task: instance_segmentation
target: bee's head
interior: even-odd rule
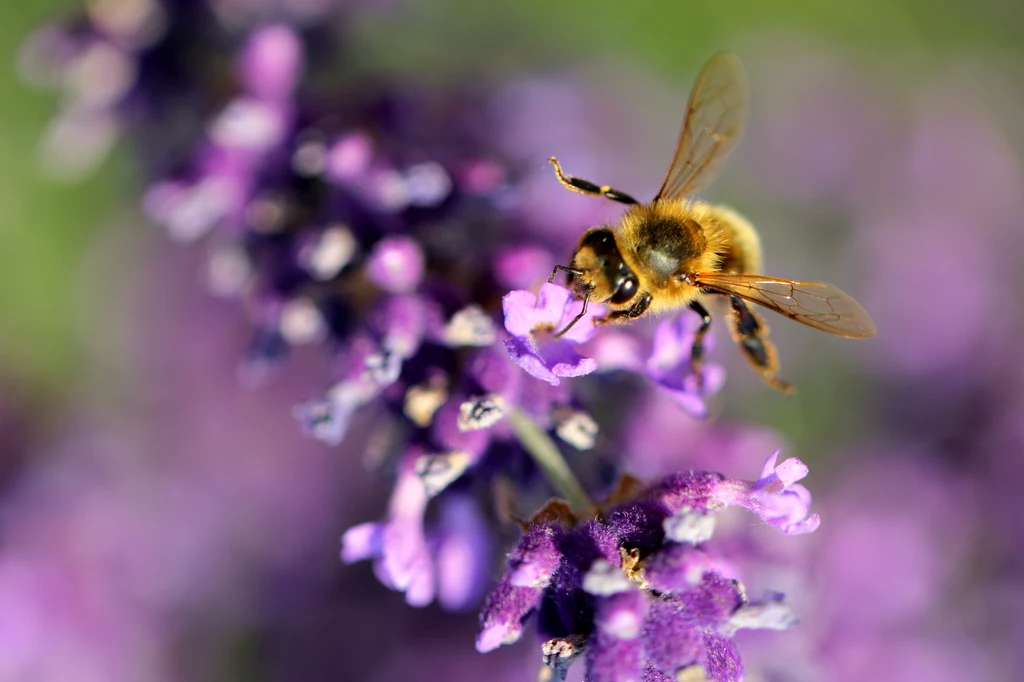
[[[571,280],[582,295],[597,303],[606,302],[616,305],[624,305],[634,298],[639,290],[638,278],[622,259],[613,231],[606,228],[596,228],[584,234],[574,254]]]

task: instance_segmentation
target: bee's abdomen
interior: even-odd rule
[[[758,234],[749,221],[733,209],[723,206],[715,206],[705,205],[708,216],[727,237],[726,242],[727,246],[721,255],[720,271],[727,272],[758,274],[762,273],[762,251]]]

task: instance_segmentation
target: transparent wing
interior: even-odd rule
[[[671,165],[655,200],[682,197],[706,187],[716,176],[728,154],[740,140],[746,123],[749,103],[748,86],[745,73],[737,56],[729,52],[713,56],[702,70],[692,90],[684,123]]]
[[[765,307],[809,326],[837,335],[853,338],[869,338],[877,335],[877,327],[866,311],[852,298],[835,286],[828,283],[793,281],[757,275],[722,273],[699,273],[693,279],[697,285],[718,292],[733,295]]]

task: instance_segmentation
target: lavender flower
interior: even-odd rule
[[[581,520],[556,504],[533,519],[509,557],[506,574],[484,604],[477,647],[482,653],[519,639],[527,619],[536,615],[545,661],[564,680],[571,662],[585,653],[588,680],[671,679],[697,671],[717,682],[741,680],[743,668],[731,636],[740,628],[784,629],[795,623],[795,616],[779,594],[770,594],[760,601],[750,602],[740,582],[726,576],[727,568],[704,550],[712,535],[716,513],[728,505],[741,506],[761,516],[763,520],[788,534],[812,532],[818,525],[818,516],[809,514],[810,495],[794,482],[806,474],[806,467],[795,458],[776,465],[777,454],[769,458],[758,482],[735,481],[716,474],[692,472],[671,475],[622,500],[615,500],[595,519]]]
[[[582,356],[574,349],[574,345],[586,342],[595,335],[596,329],[593,321],[603,313],[603,306],[589,306],[584,316],[560,338],[537,339],[541,335],[553,335],[567,327],[582,311],[583,301],[572,301],[571,291],[548,282],[541,287],[539,296],[526,291],[511,291],[502,300],[506,328],[513,338],[505,341],[505,346],[513,360],[528,373],[553,385],[558,385],[561,377],[576,377],[588,374],[596,369],[597,363],[591,358]]]

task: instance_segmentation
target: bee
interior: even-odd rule
[[[769,326],[747,305],[752,302],[819,330],[850,338],[870,338],[878,332],[873,320],[856,301],[832,284],[779,279],[762,275],[762,256],[759,235],[750,222],[731,208],[688,198],[711,183],[740,138],[746,125],[749,97],[745,73],[736,55],[725,53],[714,56],[702,69],[691,92],[687,111],[671,165],[655,198],[643,204],[622,191],[565,174],[555,156],[549,159],[561,184],[573,192],[603,197],[629,206],[618,225],[594,227],[582,235],[569,266],[555,265],[550,281],[562,270],[584,303],[580,314],[558,333],[560,337],[582,318],[590,302],[602,303],[611,311],[596,324],[627,322],[654,313],[690,308],[702,318],[691,347],[691,364],[698,373],[704,352],[703,342],[713,319],[703,304],[713,298],[728,299],[728,330],[752,369],[772,387],[791,393],[791,385],[778,377],[777,353],[769,338]]]

